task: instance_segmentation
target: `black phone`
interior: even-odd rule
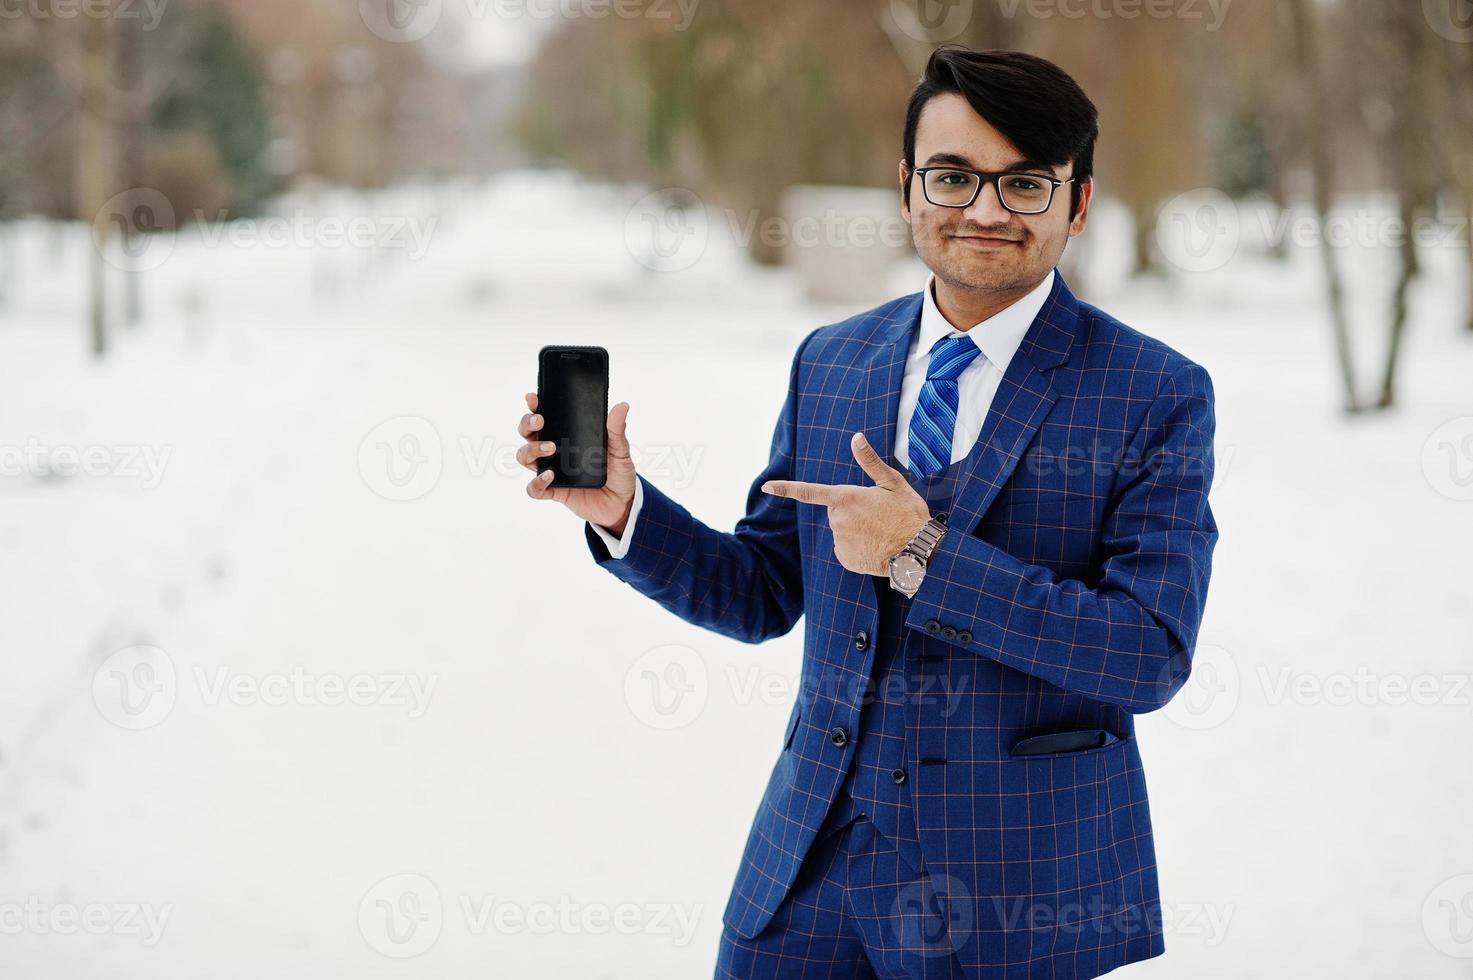
[[[545,420],[537,438],[555,443],[554,454],[536,459],[538,473],[553,469],[554,475],[549,486],[578,489],[595,489],[603,487],[607,480],[607,427],[609,376],[609,356],[605,348],[594,346],[546,345],[539,351],[537,412]]]

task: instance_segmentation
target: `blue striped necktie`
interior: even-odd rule
[[[926,380],[921,388],[916,406],[910,421],[908,453],[912,471],[921,476],[930,476],[940,472],[950,465],[959,398],[958,378],[966,368],[981,352],[975,342],[968,336],[950,336],[939,339],[932,349]]]

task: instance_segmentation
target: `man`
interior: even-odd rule
[[[1218,532],[1208,504],[1215,423],[1212,384],[1203,367],[1074,297],[1055,268],[1068,240],[1086,227],[1098,113],[1076,83],[1053,63],[1016,52],[935,52],[909,105],[899,175],[903,212],[930,276],[923,291],[810,333],[797,348],[767,467],[750,486],[746,513],[731,534],[711,530],[632,469],[623,402],[608,413],[609,481],[601,490],[552,489],[534,478],[529,495],[561,502],[584,519],[588,546],[602,567],[688,621],[753,644],[786,633],[806,614],[802,686],[725,910],[717,971],[720,977],[1091,977],[1164,952],[1152,830],[1133,715],[1162,707],[1188,678]],[[530,468],[551,449],[537,440],[536,396],[528,395],[519,460]]]

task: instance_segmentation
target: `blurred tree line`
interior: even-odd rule
[[[0,40],[0,218],[34,214],[90,220],[96,205],[85,191],[92,183],[115,192],[141,185],[164,192],[178,215],[250,214],[293,181],[308,177],[355,187],[378,187],[407,174],[445,174],[458,170],[463,96],[460,79],[427,56],[423,45],[389,43],[366,30],[355,4],[287,3],[282,0],[170,0],[157,23],[148,23],[142,3],[116,7],[127,16],[61,18],[25,4],[7,12]]]
[[[1322,231],[1338,196],[1389,190],[1406,229],[1418,218],[1465,221],[1473,206],[1473,47],[1453,30],[1437,31],[1421,3],[1390,0],[1236,0],[1217,24],[1205,2],[1180,0],[1175,17],[1030,16],[1028,5],[977,0],[960,34],[948,22],[926,27],[937,11],[925,0],[709,0],[683,30],[672,19],[568,20],[536,57],[520,135],[539,158],[565,162],[596,178],[688,187],[710,202],[763,218],[777,214],[779,193],[793,183],[824,183],[896,187],[905,102],[932,49],[945,40],[976,48],[1019,48],[1053,59],[1074,74],[1102,112],[1096,172],[1101,192],[1121,202],[1135,222],[1133,266],[1139,275],[1164,271],[1155,226],[1164,203],[1189,190],[1215,187],[1237,200],[1261,196],[1286,210],[1308,201]],[[1385,315],[1390,340],[1375,395],[1363,398],[1352,355],[1343,277],[1333,248],[1321,247],[1346,408],[1390,406],[1410,284],[1418,272],[1416,247],[1400,247],[1401,275]],[[780,250],[754,235],[747,246],[757,262],[780,262]],[[1469,257],[1468,328],[1473,331],[1473,256],[1465,229],[1459,245]]]
[[[89,9],[105,13],[66,16],[34,3],[7,8],[0,38],[0,219],[37,215],[89,222],[101,244],[91,274],[91,323],[94,351],[106,347],[108,271],[102,254],[108,242],[199,220],[219,220],[256,214],[271,195],[292,187],[324,183],[374,189],[409,174],[444,175],[459,171],[464,111],[463,77],[442,67],[423,44],[394,44],[369,32],[356,4],[303,3],[280,0],[169,0],[155,22],[145,4],[94,0]],[[122,276],[123,318],[131,323],[140,315],[136,275]],[[146,206],[143,191],[162,195],[169,208]]]

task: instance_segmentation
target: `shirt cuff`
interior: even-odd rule
[[[621,560],[627,552],[633,533],[637,517],[641,508],[643,500],[642,481],[636,477],[635,484],[635,491],[630,513],[622,536],[617,538],[606,528],[593,522],[589,522],[593,530],[601,537],[608,548],[610,557]]]

